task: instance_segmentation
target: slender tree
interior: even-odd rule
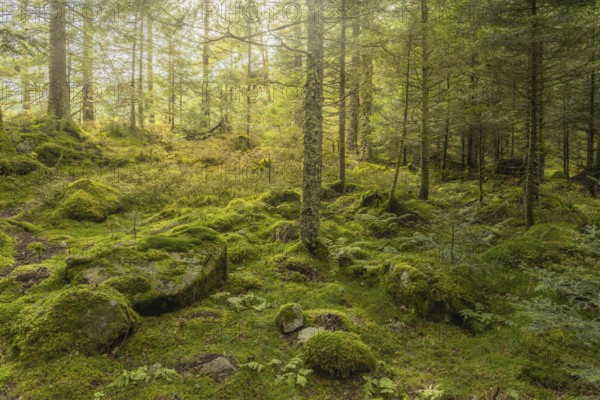
[[[67,73],[66,30],[66,3],[62,1],[52,1],[50,9],[51,11],[49,23],[49,91],[48,110],[49,114],[57,120],[70,120],[70,91]]]

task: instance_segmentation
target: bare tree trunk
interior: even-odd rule
[[[304,110],[304,130],[303,185],[301,219],[300,224],[302,241],[308,251],[314,254],[318,249],[318,244],[320,229],[320,198],[322,165],[323,85],[323,33],[324,29],[323,8],[321,1],[307,0],[308,11],[307,32],[307,75],[305,87]]]
[[[147,30],[147,91],[148,89],[147,98],[145,104],[146,110],[150,124],[155,124],[155,116],[153,108],[154,104],[154,81],[153,58],[154,49],[153,38],[153,17],[151,14],[148,19]]]
[[[408,131],[409,96],[410,80],[410,56],[412,44],[412,38],[409,34],[407,45],[406,56],[406,65],[404,87],[404,102],[403,113],[402,132],[398,152],[394,176],[388,199],[388,210],[393,207],[399,174],[401,166],[405,164],[405,153],[406,155],[405,147]]]
[[[370,136],[373,130],[371,121],[373,106],[373,71],[374,67],[373,62],[373,56],[369,50],[364,52],[361,58],[362,64],[362,70],[364,78],[360,92],[360,115],[361,119],[360,128],[360,142],[359,147],[360,159],[363,160],[368,161],[372,159],[371,137]]]
[[[484,132],[482,122],[480,117],[479,128],[479,138],[478,161],[478,175],[479,197],[479,204],[483,206],[484,194],[484,190],[483,186],[484,182]]]
[[[571,178],[570,177],[570,159],[569,136],[569,126],[567,110],[567,97],[565,96],[563,103],[563,161],[563,171],[567,179]]]
[[[428,21],[429,17],[428,0],[421,0],[421,8],[422,38],[422,63],[421,70],[422,74],[421,79],[422,101],[421,142],[421,179],[420,192],[419,196],[421,200],[427,201],[429,197],[429,71],[429,52]]]
[[[82,96],[82,120],[85,122],[90,122],[95,120],[94,93],[94,59],[93,40],[94,36],[93,32],[94,26],[93,22],[95,17],[93,7],[91,0],[87,0],[84,4],[83,27],[83,38],[82,77],[83,81]]]
[[[358,16],[354,16],[354,19],[352,23],[352,42],[355,47],[352,49],[351,64],[350,70],[351,74],[349,93],[350,123],[347,139],[347,147],[349,151],[356,153],[358,150],[358,143],[360,115],[360,59],[360,54],[356,47],[359,35],[360,31],[360,22]]]
[[[247,69],[246,73],[247,77],[247,82],[246,91],[247,89],[246,98],[246,135],[249,141],[250,138],[251,118],[251,101],[252,79],[252,45],[250,41],[248,41],[247,50]],[[249,22],[247,26],[248,34],[249,36],[251,33],[251,26]]]
[[[447,159],[449,143],[450,133],[450,105],[449,103],[445,121],[444,134],[442,152],[442,156],[441,165],[442,175],[445,176],[447,168]],[[450,92],[450,78],[447,78],[447,85],[448,97]]]
[[[210,116],[211,102],[210,71],[210,49],[209,45],[210,31],[210,10],[211,8],[209,0],[205,0],[203,24],[203,37],[204,43],[202,49],[202,72],[204,93],[202,93],[202,108],[204,128],[208,130],[210,128],[211,120]]]
[[[136,128],[136,99],[137,95],[135,74],[136,70],[137,41],[137,33],[138,17],[136,13],[134,22],[132,44],[131,76],[130,101],[130,130],[133,132]]]
[[[139,54],[138,83],[137,88],[138,116],[140,128],[143,130],[144,128],[144,97],[143,74],[143,61],[144,39],[144,30],[145,8],[145,1],[142,2],[140,13],[140,20],[139,41],[140,45]]]
[[[534,225],[534,206],[537,199],[538,188],[539,184],[538,180],[539,146],[538,130],[539,118],[539,106],[540,52],[540,45],[537,35],[537,23],[534,19],[531,41],[530,58],[530,90],[529,97],[530,105],[529,131],[525,185],[525,202],[526,224],[527,229]],[[535,17],[538,11],[537,0],[530,0],[531,15]]]
[[[49,89],[48,112],[50,115],[58,120],[70,120],[70,91],[67,73],[66,32],[66,4],[61,1],[55,1],[51,3],[51,14],[49,24]]]
[[[346,17],[346,0],[341,0],[341,13],[340,48],[340,66],[339,99],[339,111],[338,134],[339,158],[339,167],[340,193],[345,193],[346,173],[345,155],[346,149],[345,137],[346,123]]]
[[[30,111],[31,107],[30,90],[30,83],[29,72],[30,62],[28,57],[22,55],[21,60],[19,64],[22,89],[22,96],[23,110],[26,112]],[[21,20],[22,28],[23,32],[27,32],[27,26],[29,21],[28,6],[28,0],[22,0],[20,5],[22,8],[21,16]]]

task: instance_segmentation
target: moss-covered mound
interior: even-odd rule
[[[560,251],[556,244],[539,239],[532,235],[527,235],[522,237],[509,240],[487,250],[482,256],[484,261],[508,267],[517,267],[520,265],[542,267],[549,263],[555,262],[560,259]]]
[[[101,250],[92,256],[73,258],[67,260],[66,276],[69,281],[112,287],[126,296],[136,311],[143,315],[156,315],[182,308],[206,296],[227,279],[226,244],[215,231],[197,224],[190,224],[177,227],[167,232],[142,238],[137,245],[119,246]]]
[[[23,357],[35,356],[39,357],[52,358],[74,353],[82,353],[88,355],[98,354],[106,352],[123,340],[132,332],[136,318],[134,313],[129,307],[123,297],[115,291],[105,288],[100,289],[79,288],[51,294],[44,302],[27,308],[20,314],[17,326],[17,334],[14,341],[14,349]]]
[[[272,191],[261,197],[261,201],[265,203],[268,207],[268,211],[276,213],[287,219],[291,220],[299,218],[301,209],[301,198],[299,193],[293,190],[287,189],[279,190]]]
[[[26,175],[35,171],[41,167],[39,163],[33,159],[27,156],[15,153],[4,153],[0,152],[0,176],[19,175]]]
[[[448,275],[435,270],[424,272],[410,265],[404,263],[400,263],[393,266],[387,274],[385,280],[388,293],[393,297],[396,303],[414,312],[419,316],[435,318],[449,316],[458,321],[459,311],[469,306],[470,300],[462,288]]]
[[[316,373],[329,377],[338,378],[347,378],[359,373],[369,372],[376,368],[376,361],[370,348],[360,340],[359,336],[345,332],[337,332],[323,331],[310,338],[305,345],[305,353],[306,363],[315,370]]]
[[[98,182],[87,179],[81,179],[69,185],[66,190],[56,210],[60,216],[79,221],[85,221],[102,222],[111,214],[118,212],[122,209],[121,195],[119,191],[111,187]]]

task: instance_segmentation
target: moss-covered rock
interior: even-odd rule
[[[289,189],[283,189],[281,190],[276,190],[272,191],[261,197],[261,201],[271,206],[275,207],[280,205],[284,203],[296,203],[300,202],[301,198],[299,193],[293,190]]]
[[[78,153],[74,149],[67,147],[59,145],[61,144],[50,142],[46,142],[36,147],[35,152],[37,155],[40,162],[46,166],[52,167],[62,162],[63,160],[71,162],[71,161],[80,159]]]
[[[304,314],[306,325],[323,327],[324,329],[332,331],[348,331],[352,323],[346,315],[340,311],[327,309],[315,309],[304,311]]]
[[[301,307],[295,303],[290,303],[288,304],[282,305],[279,309],[275,320],[276,324],[283,333],[290,333],[295,331],[299,329],[304,326],[304,318]]]
[[[73,220],[84,221],[102,222],[106,219],[108,215],[118,212],[122,207],[121,196],[120,192],[113,188],[98,182],[87,179],[81,179],[69,185],[66,190],[56,210],[59,215]]]
[[[410,310],[423,317],[438,318],[449,316],[455,321],[459,321],[459,311],[469,306],[471,302],[464,290],[448,275],[436,270],[424,272],[410,265],[404,263],[400,263],[393,266],[386,275],[385,280],[388,293],[393,297],[396,303]]]
[[[21,175],[26,175],[38,170],[41,166],[36,160],[32,159],[27,156],[19,154],[0,154],[0,176]]]
[[[91,355],[107,352],[132,332],[136,318],[135,314],[129,307],[123,296],[113,290],[107,289],[76,288],[61,292],[52,294],[42,303],[27,308],[19,315],[18,332],[14,341],[14,348],[21,357],[34,357],[55,358],[76,352]]]
[[[309,339],[306,343],[304,350],[306,363],[315,370],[318,374],[334,378],[347,378],[359,373],[369,372],[376,368],[376,361],[371,350],[367,345],[363,343],[357,335],[345,332],[338,332],[322,331]]]
[[[96,284],[113,288],[126,296],[136,311],[143,315],[156,315],[176,310],[188,305],[208,295],[227,279],[227,246],[215,231],[197,224],[189,224],[180,226],[160,234],[142,238],[137,245],[117,246],[102,250],[90,257],[68,258],[66,276],[70,282]]]

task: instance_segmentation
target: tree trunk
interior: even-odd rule
[[[479,139],[478,162],[478,175],[479,197],[479,204],[483,206],[484,194],[484,190],[483,186],[484,182],[484,132],[482,122],[480,119],[479,126]]]
[[[429,52],[428,21],[429,17],[428,0],[421,0],[421,13],[422,35],[422,61],[421,70],[422,74],[421,79],[422,103],[421,104],[422,110],[421,133],[421,173],[420,192],[419,196],[422,201],[427,201],[429,197],[429,71]]]
[[[446,114],[444,130],[444,134],[442,152],[441,168],[442,172],[442,176],[446,176],[447,164],[447,159],[449,143],[450,133],[450,103],[448,103],[448,109]],[[447,78],[447,85],[448,97],[450,94],[450,78]]]
[[[567,109],[567,97],[565,96],[563,103],[563,122],[562,126],[563,130],[563,171],[567,179],[571,178],[570,177],[570,159],[569,136],[569,127]]]
[[[67,75],[66,42],[66,2],[56,1],[51,3],[51,14],[49,24],[49,89],[48,112],[51,116],[58,120],[70,120],[70,90]]]
[[[130,130],[133,132],[136,128],[136,99],[137,95],[135,74],[136,72],[137,38],[137,33],[138,17],[136,13],[134,22],[132,44],[131,76],[130,89]]]
[[[368,161],[372,159],[371,136],[373,130],[371,121],[373,106],[373,72],[374,68],[373,61],[373,56],[370,50],[368,50],[361,56],[362,66],[362,70],[364,78],[360,91],[360,135],[359,151],[361,160]]]
[[[324,26],[322,1],[307,0],[308,11],[307,30],[307,74],[305,87],[304,110],[304,129],[303,185],[301,219],[300,224],[302,241],[308,251],[314,254],[318,248],[320,225],[320,213],[319,209],[320,201],[322,161],[323,89],[323,36]]]
[[[534,206],[537,199],[537,195],[539,186],[538,178],[539,148],[538,128],[539,120],[539,90],[540,68],[540,45],[537,33],[537,23],[534,18],[531,41],[530,58],[530,73],[529,104],[530,110],[526,173],[525,180],[525,203],[526,225],[527,229],[534,225]],[[531,15],[535,18],[538,10],[537,5],[537,0],[530,0]]]
[[[210,7],[209,0],[205,0],[203,24],[203,37],[204,43],[202,49],[202,71],[204,92],[202,96],[202,108],[204,128],[206,129],[210,129],[211,120],[210,116],[211,102],[210,67],[210,48],[208,43],[210,36]]]
[[[150,124],[155,124],[155,116],[153,108],[154,104],[154,81],[153,58],[154,49],[153,36],[153,17],[151,14],[148,19],[147,28],[147,88],[148,92],[145,104],[146,110],[148,114],[148,119]]]
[[[388,199],[388,209],[392,208],[395,197],[395,195],[400,168],[406,163],[406,147],[405,147],[408,131],[409,94],[410,76],[410,55],[412,44],[412,38],[409,34],[407,45],[406,56],[406,65],[404,87],[404,103],[403,112],[402,133],[399,146],[394,176]]]
[[[138,118],[140,127],[143,131],[144,127],[144,103],[145,105],[144,97],[143,74],[143,62],[144,40],[144,31],[145,9],[145,3],[143,0],[140,12],[140,20],[139,41],[140,45],[139,52],[139,57],[137,93],[138,111]]]
[[[250,139],[251,117],[251,101],[252,79],[252,45],[250,41],[248,41],[247,50],[247,69],[246,73],[247,77],[246,96],[246,135],[248,139]],[[247,25],[248,36],[250,36],[252,31],[250,22]]]
[[[340,46],[340,60],[339,105],[338,134],[339,158],[339,167],[340,193],[345,193],[346,173],[345,154],[346,140],[345,136],[346,122],[346,16],[346,0],[341,0],[341,10]]]
[[[20,74],[22,89],[22,96],[23,110],[26,112],[30,111],[31,107],[30,90],[30,77],[29,79],[30,57],[21,55],[20,67]],[[22,0],[20,4],[22,8],[23,12],[20,13],[21,17],[21,21],[22,27],[23,32],[27,32],[27,27],[29,19],[29,15],[27,11],[28,4],[28,0]]]
[[[82,77],[83,82],[82,93],[82,120],[85,122],[91,122],[95,120],[94,93],[94,59],[93,42],[94,36],[93,32],[94,12],[91,0],[87,0],[84,4],[83,27],[83,36]]]
[[[349,93],[350,123],[347,138],[347,145],[348,151],[356,153],[358,149],[359,124],[360,120],[360,64],[360,53],[356,47],[352,49],[351,64],[350,68],[351,74]],[[358,16],[354,16],[354,19],[352,23],[352,42],[354,46],[356,46],[360,31],[360,22]]]

